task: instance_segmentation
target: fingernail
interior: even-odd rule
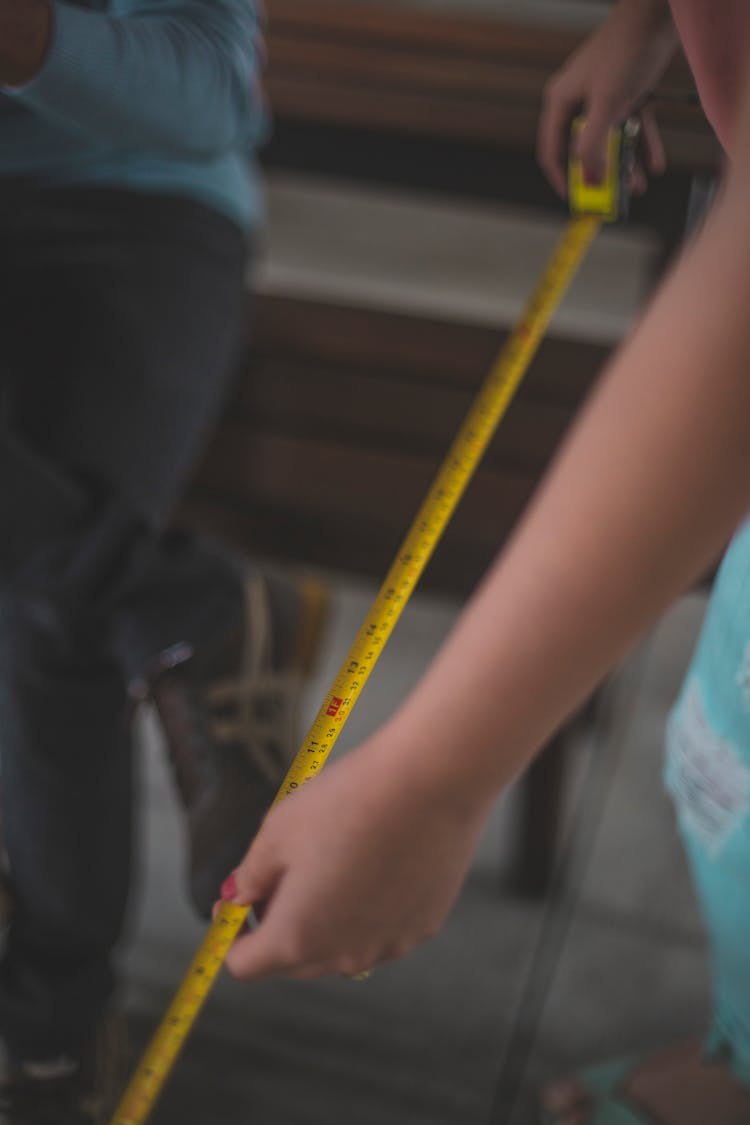
[[[221,888],[221,897],[224,902],[231,902],[237,897],[237,882],[235,874],[231,873],[225,880]]]

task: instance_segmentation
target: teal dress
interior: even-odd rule
[[[109,185],[138,191],[184,195],[214,207],[245,228],[251,228],[261,219],[262,201],[252,152],[267,124],[258,76],[260,35],[256,9],[252,0],[97,0],[74,4],[60,0],[53,5],[54,29],[50,50],[39,73],[25,86],[0,93],[0,177],[27,178],[55,185]]]
[[[727,1060],[740,1081],[750,1084],[750,521],[739,530],[725,556],[716,581],[697,648],[668,728],[666,778],[678,811],[679,822],[710,939],[715,1003],[713,1028],[707,1047],[709,1054]]]

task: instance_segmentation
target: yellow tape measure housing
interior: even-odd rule
[[[568,164],[568,191],[570,208],[574,214],[598,216],[602,221],[613,222],[626,217],[629,204],[630,184],[639,125],[638,120],[630,119],[619,128],[610,130],[608,136],[604,177],[600,183],[588,183],[581,162],[571,154]],[[572,123],[570,146],[572,151],[585,126],[585,119],[577,116]]]

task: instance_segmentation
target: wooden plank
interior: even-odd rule
[[[493,361],[508,334],[498,330],[396,313],[279,296],[263,296],[257,300],[253,329],[248,340],[247,361],[254,365],[269,356],[364,370],[380,377],[387,375],[411,382],[475,389]],[[600,344],[548,337],[543,342],[522,389],[522,396],[560,405],[575,406],[581,401],[611,351]]]
[[[246,427],[233,424],[230,418],[225,423],[200,472],[200,487],[214,494],[253,504],[269,505],[280,511],[299,510],[337,518],[346,529],[348,519],[364,513],[386,527],[407,528],[442,459],[440,454],[429,456],[294,437],[284,434],[255,433],[250,441]],[[481,473],[468,491],[454,520],[461,539],[476,543],[499,542],[522,509],[534,486],[534,478],[492,469]]]
[[[279,40],[274,44],[273,80],[305,72],[310,80],[344,82],[406,92],[417,90],[474,98],[498,97],[510,94],[537,102],[549,72],[537,59],[531,62],[512,57],[499,59],[440,53],[429,54],[402,47],[388,47],[376,52],[370,44],[308,42],[296,38]]]
[[[462,100],[440,96],[433,91],[405,91],[382,88],[342,88],[342,83],[306,76],[272,76],[267,83],[276,114],[303,120],[427,135],[449,139],[463,139],[495,145],[510,144],[527,147],[533,144],[538,120],[538,105],[510,106],[477,99],[468,104]]]
[[[508,146],[530,151],[535,148],[541,101],[492,101],[478,96],[472,99],[452,97],[430,90],[395,90],[383,87],[349,87],[330,78],[306,75],[275,74],[269,80],[268,87],[277,117],[303,122],[389,131],[407,136],[417,135],[450,141],[461,141],[487,145],[498,149]],[[703,121],[683,125],[671,124],[666,114],[660,125],[668,165],[674,169],[688,169],[700,172],[715,172],[721,164],[719,145]]]
[[[311,0],[270,0],[268,87],[277,118],[351,126],[487,144],[533,149],[544,84],[580,40],[580,32],[557,27],[526,26],[491,17],[442,10],[432,11],[384,3],[315,2]],[[669,159],[676,167],[715,169],[720,159],[719,148],[698,106],[683,103],[694,84],[683,59],[672,65],[659,87],[659,114]]]
[[[193,496],[180,512],[180,522],[206,531],[256,558],[262,555],[288,562],[359,574],[378,581],[384,576],[406,529],[382,527],[378,521],[361,513],[347,522],[344,535],[339,522],[323,513],[311,514],[300,509],[280,511],[275,506],[268,508],[261,505],[234,504],[225,497],[203,493]],[[497,545],[467,545],[449,528],[422,580],[419,588],[465,596],[473,589],[496,554]]]
[[[421,453],[445,452],[472,400],[472,391],[408,382],[402,379],[314,364],[292,363],[271,358],[254,366],[251,378],[243,378],[231,408],[232,425],[245,425],[249,442],[258,430],[338,443],[347,441],[365,447]],[[519,398],[511,407],[487,455],[488,463],[531,473],[539,472],[565,431],[572,417],[571,408],[545,402]]]
[[[581,32],[556,26],[530,26],[461,11],[431,10],[384,2],[350,2],[346,0],[267,0],[269,23],[269,43],[284,34],[343,40],[366,40],[376,47],[401,43],[422,51],[440,48],[454,53],[524,55],[546,60],[551,65],[568,54],[580,40]]]

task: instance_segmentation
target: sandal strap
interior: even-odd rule
[[[666,1125],[628,1096],[625,1088],[627,1081],[638,1068],[643,1060],[637,1056],[613,1061],[589,1068],[576,1076],[576,1081],[591,1100],[591,1109],[585,1125]],[[546,1125],[563,1125],[568,1114],[543,1111],[540,1120]]]

